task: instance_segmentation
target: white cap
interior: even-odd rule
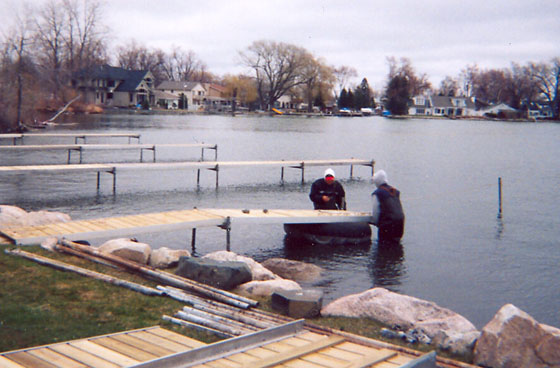
[[[375,184],[377,188],[383,184],[387,184],[387,176],[384,170],[380,170],[376,172],[373,177],[374,184]]]
[[[329,175],[335,177],[335,173],[331,168],[327,168],[329,169],[326,169],[324,173],[324,177],[329,176]]]

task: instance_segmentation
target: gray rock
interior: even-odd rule
[[[164,269],[177,266],[179,262],[180,257],[187,256],[185,257],[189,257],[192,255],[186,250],[176,250],[170,249],[166,247],[162,247],[152,251],[149,262],[149,265],[155,268]]]
[[[40,211],[28,212],[16,206],[0,205],[0,228],[13,228],[27,226],[35,226],[61,222],[67,222],[71,220],[70,216],[61,212],[47,211]]]
[[[359,294],[346,296],[332,302],[321,310],[321,316],[340,316],[362,318],[370,318],[390,326],[398,326],[401,331],[415,330],[423,336],[433,339],[443,331],[447,337],[453,336],[453,346],[449,341],[449,348],[458,351],[467,351],[472,343],[471,337],[479,335],[475,326],[464,317],[448,309],[443,308],[432,302],[392,292],[383,288],[374,288]]]
[[[127,238],[119,238],[117,239],[113,239],[106,242],[99,247],[99,251],[110,254],[135,262],[145,265],[147,264],[151,254],[151,247],[147,244],[138,242],[133,239]]]
[[[206,255],[201,258],[213,259],[219,261],[232,261],[243,262],[248,266],[251,271],[252,276],[252,280],[258,280],[260,281],[277,279],[279,277],[259,263],[248,257],[242,256],[230,251],[218,251]]]
[[[297,261],[280,258],[270,258],[261,263],[262,265],[277,275],[285,279],[288,279],[296,281],[314,281],[319,279],[323,270],[321,267],[315,265]]]
[[[294,318],[310,318],[318,316],[322,307],[323,295],[322,291],[314,289],[304,289],[300,291],[276,291],[272,294],[271,299],[272,308],[284,314]]]
[[[274,292],[279,291],[298,291],[302,290],[301,286],[294,281],[279,278],[274,280],[256,281],[248,282],[238,286],[234,291],[234,292],[250,297],[267,296],[271,296]]]
[[[540,324],[529,315],[511,304],[505,304],[483,329],[481,335],[476,343],[474,351],[474,360],[475,364],[497,368],[515,367],[524,368],[556,368],[560,367],[560,330],[552,327]]]
[[[241,284],[251,281],[252,277],[249,267],[244,262],[228,261],[219,261],[207,258],[181,257],[179,260],[179,264],[175,274],[209,285],[226,290],[231,290]]]

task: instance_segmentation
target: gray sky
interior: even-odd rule
[[[331,1],[309,0],[286,0],[280,1],[258,0],[112,0],[106,2],[104,8],[105,22],[114,32],[113,46],[128,43],[132,38],[148,47],[154,47],[169,51],[173,45],[192,51],[207,65],[210,72],[220,75],[245,71],[239,64],[238,52],[245,49],[254,41],[263,39],[286,42],[303,47],[333,66],[353,66],[359,72],[354,84],[366,77],[372,87],[378,89],[384,86],[388,70],[386,56],[408,57],[417,72],[427,74],[435,88],[446,75],[456,77],[467,65],[477,63],[482,69],[509,67],[512,61],[523,64],[529,61],[547,61],[560,55],[560,0],[444,0]],[[8,4],[17,0],[0,0],[0,4]],[[41,4],[47,0],[33,0],[32,3]],[[6,17],[0,14],[0,21]]]

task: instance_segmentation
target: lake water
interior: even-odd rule
[[[308,286],[320,287],[325,293],[325,304],[341,296],[379,286],[434,302],[462,314],[481,329],[503,304],[512,303],[543,323],[560,327],[560,209],[560,125],[553,123],[525,123],[416,119],[400,120],[377,117],[339,118],[250,117],[141,115],[89,116],[67,121],[47,132],[138,132],[143,143],[217,143],[219,160],[289,160],[347,158],[375,159],[377,168],[387,171],[390,183],[399,189],[406,214],[406,228],[401,248],[388,251],[377,248],[375,234],[370,247],[303,247],[285,242],[282,225],[234,226],[231,235],[231,251],[262,261],[271,257],[285,257],[317,264],[326,270],[323,279]],[[240,168],[220,170],[220,186],[216,190],[214,171],[201,172],[201,187],[196,189],[196,171],[131,172],[118,174],[116,196],[112,195],[112,176],[103,173],[100,192],[96,188],[96,174],[67,175],[5,175],[0,178],[0,203],[20,206],[28,211],[44,209],[69,213],[73,220],[201,207],[228,208],[313,208],[307,196],[311,182],[321,176],[325,168],[307,168],[305,185],[300,184],[300,170],[286,168],[284,185],[280,185],[280,168]],[[354,167],[354,179],[349,179],[349,167],[333,167],[347,192],[348,210],[370,211],[371,171],[368,167]],[[136,238],[155,247],[190,248],[190,230],[169,233],[140,235]],[[66,152],[29,153],[22,154],[2,154],[1,164],[66,163]],[[197,255],[225,249],[225,233],[222,229],[202,228],[197,231]],[[138,160],[138,153],[126,151],[111,152],[91,151],[84,154],[84,162],[106,162]],[[199,160],[200,149],[158,151],[158,160]],[[498,218],[498,177],[503,180],[503,218]],[[58,139],[56,143],[71,143],[70,139]],[[213,151],[207,151],[206,158],[213,159]],[[93,241],[96,246],[104,239]],[[148,151],[144,157],[152,159]]]

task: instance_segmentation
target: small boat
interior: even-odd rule
[[[353,245],[371,243],[371,238],[372,232],[369,223],[365,222],[338,222],[336,223],[293,224],[284,224],[284,229],[286,233],[287,237],[302,240],[313,244],[324,245],[340,245],[344,244]]]

